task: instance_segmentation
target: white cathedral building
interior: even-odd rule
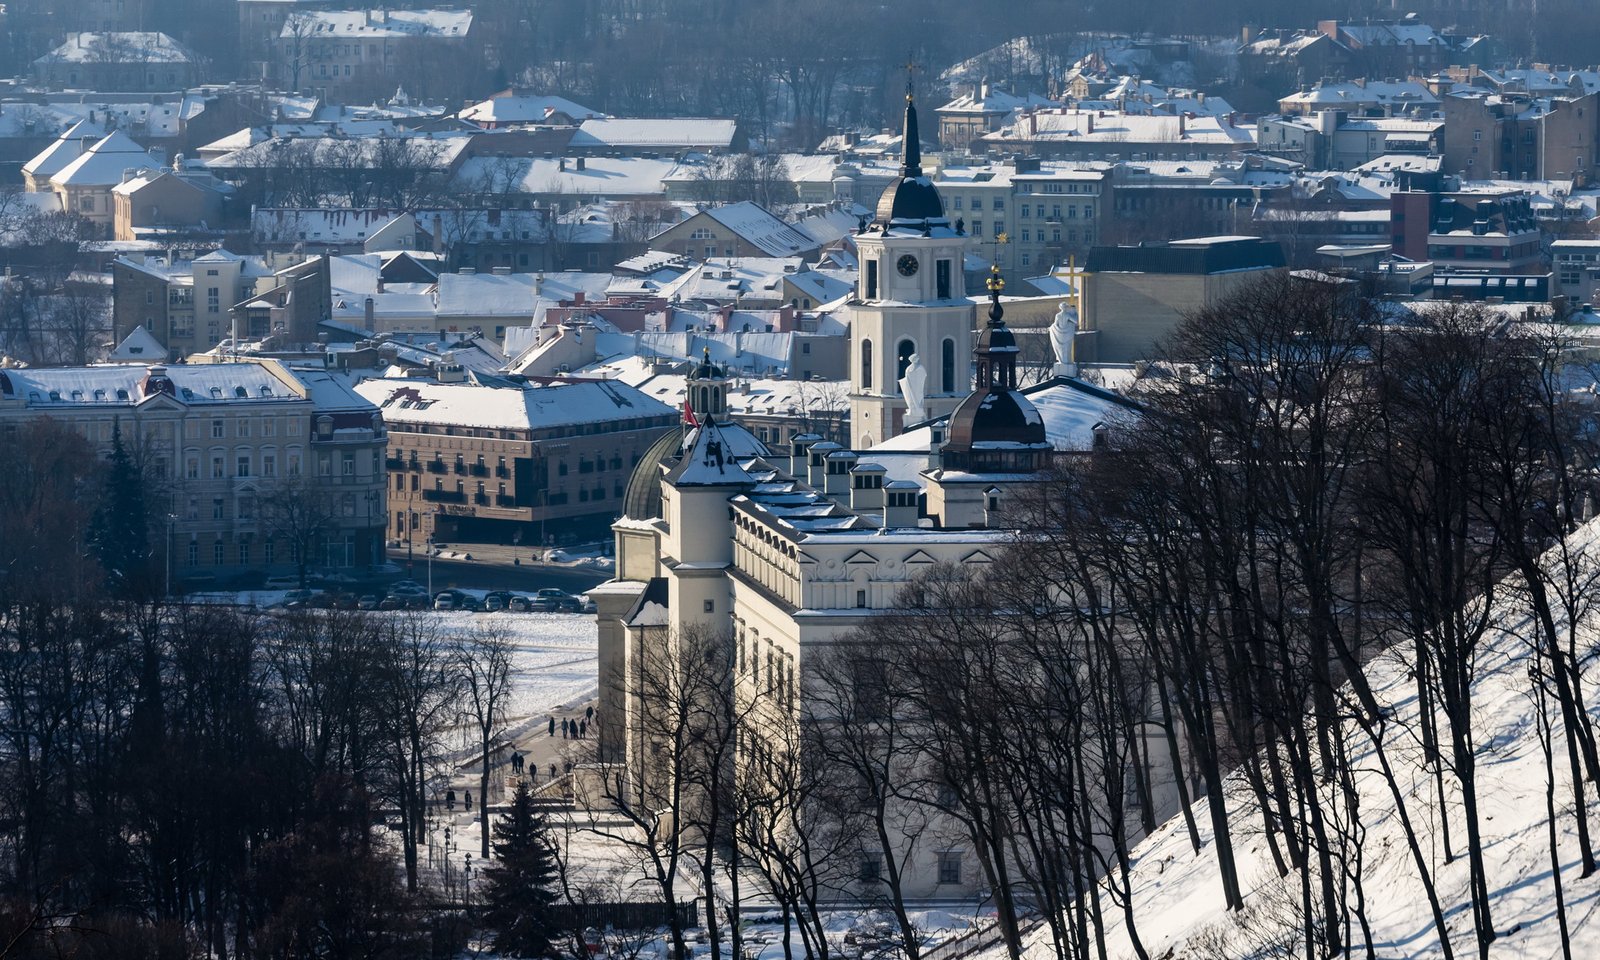
[[[643,796],[658,789],[640,726],[635,677],[645,654],[692,629],[724,638],[730,684],[742,702],[770,701],[767,710],[750,712],[748,723],[797,722],[807,688],[807,657],[895,605],[900,590],[933,564],[989,565],[1013,532],[1003,524],[1007,491],[1033,480],[1058,450],[1088,450],[1097,423],[1128,409],[1124,400],[1059,376],[1025,392],[1017,389],[1017,343],[1004,322],[998,274],[991,276],[986,324],[975,334],[976,307],[963,288],[961,267],[969,238],[946,218],[940,195],[920,169],[914,104],[908,99],[904,165],[877,205],[876,219],[859,234],[858,303],[851,326],[852,449],[802,434],[788,450],[773,450],[726,415],[727,372],[705,359],[689,377],[688,402],[697,426],[664,436],[642,459],[626,492],[623,517],[615,523],[616,578],[590,592],[599,622],[601,766],[620,769]],[[951,870],[952,849],[942,848],[908,870],[907,893],[918,898],[969,895],[981,882],[975,863]]]

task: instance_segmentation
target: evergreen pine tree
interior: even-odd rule
[[[494,949],[513,957],[541,957],[549,952],[554,931],[549,908],[555,899],[554,885],[557,873],[555,854],[545,818],[537,809],[526,780],[519,782],[508,809],[495,823],[493,847],[497,863],[485,870],[485,924],[494,933]]]
[[[93,546],[114,595],[123,599],[141,599],[150,587],[152,563],[149,544],[147,507],[143,479],[123,443],[119,420],[113,423],[113,448],[106,467],[92,534]]]

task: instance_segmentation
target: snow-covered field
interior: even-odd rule
[[[552,709],[592,698],[598,692],[597,629],[592,614],[436,612],[423,615],[434,618],[443,632],[464,637],[481,630],[503,631],[511,637],[516,650],[513,679],[514,695],[507,712],[514,737],[522,726],[535,719],[542,721]]]
[[[1548,850],[1544,763],[1528,672],[1531,625],[1516,603],[1502,600],[1500,629],[1483,645],[1475,691],[1475,721],[1483,843],[1494,924],[1499,934],[1489,955],[1516,959],[1561,957]],[[1173,960],[1251,960],[1305,953],[1268,944],[1296,920],[1280,907],[1298,899],[1298,874],[1291,874],[1284,894],[1263,839],[1249,833],[1261,816],[1247,790],[1232,792],[1231,815],[1242,836],[1234,838],[1247,905],[1238,917],[1226,913],[1204,813],[1197,817],[1205,846],[1194,854],[1180,818],[1168,822],[1137,848],[1134,878],[1136,930],[1149,956]],[[1354,758],[1367,832],[1365,892],[1376,957],[1433,960],[1444,956],[1422,884],[1401,832],[1394,802],[1368,742],[1366,754]],[[1400,776],[1411,816],[1419,821],[1456,957],[1476,956],[1460,817],[1451,824],[1457,858],[1445,864],[1430,777],[1421,771],[1414,732],[1420,722],[1407,656],[1396,653],[1382,658],[1368,669],[1379,698],[1396,711],[1386,749]],[[1580,881],[1570,806],[1571,791],[1563,757],[1556,765],[1564,890],[1574,958],[1600,958],[1600,874]],[[1135,956],[1119,911],[1108,934],[1110,958]],[[1590,622],[1580,645],[1579,660],[1591,663],[1600,641],[1600,622]],[[1576,541],[1600,552],[1600,520],[1574,534]],[[1031,937],[1027,957],[1050,956],[1049,936],[1040,928]],[[1366,954],[1358,927],[1352,921],[1351,957]],[[1004,957],[1003,947],[985,953],[985,960]]]

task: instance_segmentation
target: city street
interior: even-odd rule
[[[520,551],[521,565],[514,565],[509,547],[501,545],[454,544],[433,560],[433,593],[450,588],[502,590],[529,593],[543,587],[556,587],[571,593],[581,593],[610,578],[611,570],[591,566],[535,563],[528,560],[526,548]],[[428,559],[424,550],[418,549],[413,552],[409,571],[407,551],[403,548],[388,550],[388,559],[402,568],[403,576],[428,585]],[[447,558],[450,552],[473,555],[473,561]]]

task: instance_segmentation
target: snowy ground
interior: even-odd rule
[[[1475,688],[1475,720],[1481,813],[1492,916],[1499,935],[1489,955],[1516,959],[1561,957],[1546,834],[1545,771],[1528,674],[1530,623],[1515,605],[1504,600],[1500,631],[1485,644]],[[1261,816],[1246,791],[1235,790],[1231,805],[1246,906],[1239,916],[1226,915],[1203,810],[1198,818],[1205,846],[1194,855],[1180,818],[1169,822],[1138,847],[1134,879],[1137,932],[1149,956],[1173,960],[1238,960],[1297,955],[1269,943],[1285,929],[1272,905],[1296,900],[1299,875],[1291,874],[1286,895],[1261,837],[1250,835]],[[1355,758],[1367,836],[1366,897],[1377,958],[1443,958],[1422,884],[1400,830],[1395,805],[1368,743],[1368,753]],[[1468,865],[1459,848],[1464,830],[1457,815],[1451,829],[1458,849],[1454,862],[1445,863],[1429,776],[1419,776],[1414,734],[1419,718],[1406,656],[1381,658],[1368,672],[1381,700],[1394,707],[1396,724],[1386,747],[1409,795],[1407,808],[1420,824],[1456,957],[1476,956],[1468,894]],[[1562,873],[1574,958],[1600,958],[1600,875],[1580,881],[1569,806],[1560,810]],[[1110,959],[1135,956],[1119,913],[1108,933]],[[1027,956],[1041,959],[1051,954],[1047,932],[1040,928],[1031,936]],[[1557,798],[1571,798],[1563,757],[1557,764]],[[1585,642],[1591,659],[1600,645],[1599,623],[1590,622]],[[1599,520],[1574,535],[1592,548],[1600,536]],[[1366,954],[1358,927],[1352,927],[1352,957]],[[1003,947],[985,953],[985,960],[1004,957]]]

